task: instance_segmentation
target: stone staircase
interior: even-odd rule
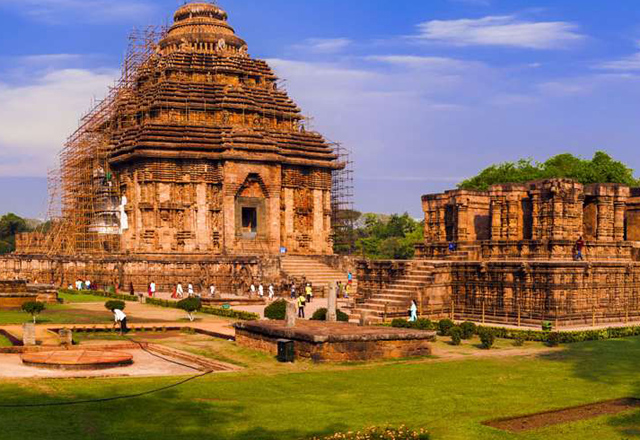
[[[477,259],[481,250],[479,245],[460,244],[455,252],[449,253],[444,259],[448,261],[465,261],[475,259]]]
[[[350,314],[350,322],[359,322],[363,312],[366,313],[368,321],[373,323],[382,321],[386,310],[387,317],[406,317],[412,300],[418,298],[418,291],[434,283],[434,267],[433,262],[421,260],[415,260],[405,275],[385,288],[376,292],[370,297],[363,300],[359,300]]]
[[[339,281],[346,285],[348,279],[347,274],[337,270],[311,257],[295,256],[287,256],[281,259],[281,269],[288,275],[299,279],[304,278],[314,286],[314,290],[324,291],[330,282],[334,284]],[[355,278],[350,291],[355,294],[357,287]]]

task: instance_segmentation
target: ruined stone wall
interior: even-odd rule
[[[179,281],[185,286],[191,282],[197,290],[204,291],[213,283],[221,293],[230,293],[245,294],[253,280],[259,280],[266,283],[272,282],[276,283],[280,278],[279,264],[276,258],[183,256],[176,258],[148,255],[144,256],[111,258],[85,258],[71,259],[40,256],[9,256],[0,258],[0,280],[27,280],[34,282],[52,284],[61,287],[72,286],[77,279],[88,280],[100,288],[118,285],[121,292],[128,293],[132,283],[136,293],[146,292],[148,284],[154,281],[160,291],[171,291]]]

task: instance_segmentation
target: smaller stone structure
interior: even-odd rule
[[[98,370],[115,368],[133,364],[133,355],[128,353],[104,351],[78,350],[62,351],[47,352],[27,353],[21,356],[23,364],[40,368],[68,370]]]
[[[294,341],[294,350],[296,359],[310,359],[316,362],[332,361],[336,362],[353,361],[363,361],[379,359],[393,359],[418,356],[426,356],[431,354],[431,343],[435,341],[435,332],[379,327],[361,327],[353,324],[306,321],[299,321],[295,327],[287,327],[285,321],[263,321],[259,322],[242,322],[235,324],[236,334],[236,342],[240,345],[277,355],[277,339],[288,339]]]
[[[33,346],[37,344],[36,337],[36,328],[34,323],[24,323],[23,326],[23,341],[22,341],[24,346]]]

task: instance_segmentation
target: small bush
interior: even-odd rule
[[[200,298],[194,297],[190,297],[182,300],[177,303],[178,308],[187,312],[189,320],[193,322],[195,318],[195,312],[201,310],[202,306],[202,302],[201,302]]]
[[[115,309],[124,310],[126,305],[124,301],[118,300],[110,300],[105,303],[105,308],[110,311],[113,312]]]
[[[453,327],[449,330],[449,334],[451,337],[451,341],[452,345],[457,346],[461,344],[463,334],[463,330],[459,327],[455,326],[457,327]]]
[[[557,346],[560,344],[562,336],[559,332],[552,332],[548,334],[547,343],[548,346],[553,347]]]
[[[542,324],[542,330],[548,332],[552,331],[553,329],[553,325],[552,323],[548,321],[544,321]]]
[[[391,325],[392,327],[397,328],[410,328],[411,323],[408,320],[400,318],[396,318],[392,320]]]
[[[441,335],[446,336],[449,334],[449,330],[455,326],[455,324],[452,320],[448,319],[444,319],[438,322],[440,323],[438,324],[440,333]]]
[[[470,322],[465,322],[460,325],[460,328],[462,332],[462,339],[466,340],[471,339],[476,332],[476,326],[474,323]]]
[[[34,325],[36,322],[36,318],[40,313],[46,309],[46,304],[41,302],[35,301],[31,302],[27,302],[22,305],[22,310],[32,316]]]
[[[413,323],[413,328],[420,330],[432,330],[433,328],[433,324],[431,320],[425,318],[421,318],[419,319]]]
[[[286,316],[287,301],[282,299],[274,302],[267,306],[264,310],[264,316],[269,319],[274,320],[284,320]]]
[[[516,335],[514,339],[513,345],[519,347],[524,346],[525,342],[525,337],[522,335]]]
[[[495,336],[494,332],[490,329],[484,328],[479,333],[482,348],[486,349],[490,349],[493,345],[495,341]]]
[[[312,316],[310,320],[317,321],[326,321],[327,308],[321,308],[316,310]],[[349,316],[345,313],[338,309],[337,310],[337,320],[340,322],[349,322]]]

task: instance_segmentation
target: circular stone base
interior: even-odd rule
[[[66,351],[46,352],[28,353],[21,356],[23,364],[40,368],[71,370],[96,370],[107,369],[131,365],[133,362],[133,356],[126,353],[103,351],[76,350]]]

